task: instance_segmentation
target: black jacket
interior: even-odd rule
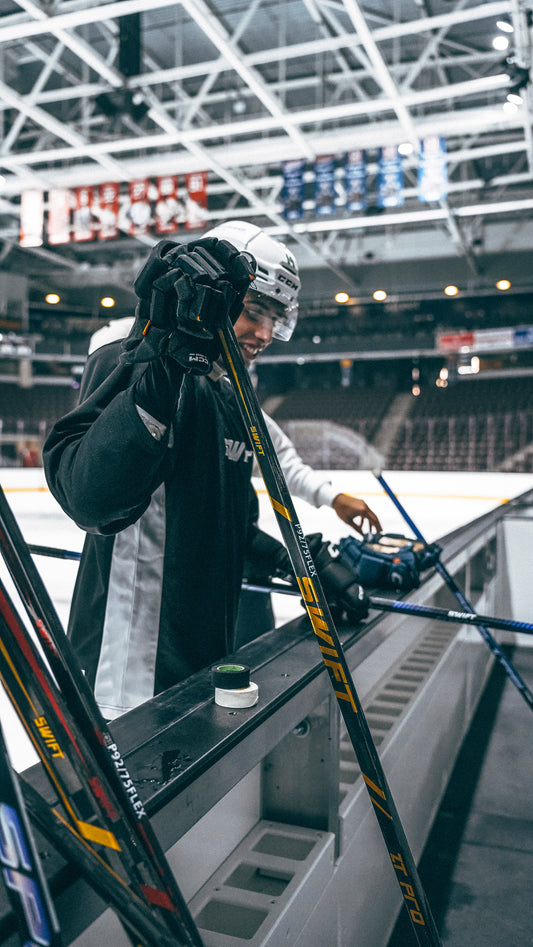
[[[77,408],[56,424],[45,445],[43,456],[48,484],[59,504],[87,534],[70,614],[69,634],[103,713],[110,718],[129,709],[231,651],[244,559],[257,539],[257,501],[250,481],[253,453],[228,379],[184,375],[174,421],[163,439],[156,441],[140,418],[131,387],[146,366],[119,363],[120,345],[114,342],[99,349],[88,358]]]

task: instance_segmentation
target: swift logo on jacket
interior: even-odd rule
[[[245,463],[249,461],[253,454],[252,450],[246,448],[246,442],[225,438],[225,454],[228,459],[237,463],[242,457]]]

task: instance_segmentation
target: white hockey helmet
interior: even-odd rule
[[[259,227],[246,221],[233,220],[221,224],[209,231],[204,236],[227,240],[240,251],[249,252],[255,259],[257,266],[256,275],[250,286],[251,290],[271,298],[281,305],[281,316],[275,320],[272,331],[273,337],[287,342],[291,337],[297,321],[298,311],[298,299],[301,283],[295,258],[285,245],[269,236]]]

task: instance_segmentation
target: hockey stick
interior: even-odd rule
[[[141,860],[151,882],[141,884],[148,904],[155,905],[179,940],[190,947],[202,947],[202,940],[164,855],[116,744],[97,706],[89,686],[79,668],[78,663],[4,494],[0,488],[0,550],[41,643],[52,671],[64,696],[66,704],[80,734],[80,741],[86,743],[96,771],[99,784],[105,786],[105,795],[113,799],[123,844],[135,867]]]
[[[62,940],[59,926],[31,829],[17,774],[11,764],[3,733],[0,726],[0,863],[4,885],[15,916],[22,945],[38,944],[44,947],[61,947]]]
[[[33,823],[64,858],[78,869],[87,882],[116,913],[126,927],[136,934],[135,945],[141,939],[142,943],[159,947],[176,947],[176,939],[168,930],[159,917],[147,911],[144,901],[136,895],[121,877],[110,870],[108,866],[80,834],[67,822],[56,808],[50,808],[32,785],[21,778],[21,788],[28,813]]]
[[[147,919],[153,914],[170,939],[171,931],[162,921],[162,915],[151,907],[158,904],[152,888],[144,882],[136,869],[123,828],[116,801],[112,795],[108,795],[89,751],[70,716],[62,697],[4,588],[0,582],[0,678],[18,716],[43,765],[44,770],[63,810],[66,821],[112,876],[121,877],[125,874],[127,882],[136,885]],[[126,924],[126,931],[133,945],[138,945],[138,936]],[[173,944],[186,945],[190,942],[172,932]],[[159,940],[147,942],[152,947],[159,947]]]
[[[33,554],[45,557],[59,558],[65,560],[72,560],[79,561],[81,558],[81,552],[53,547],[32,544],[28,544],[28,550]]]
[[[398,814],[343,652],[303,531],[297,520],[295,509],[233,331],[229,321],[219,331],[224,360],[267,489],[319,647],[344,719],[403,896],[417,944],[436,947],[441,941]]]
[[[533,710],[533,694],[512,663],[506,656],[486,626],[484,619],[481,623],[473,622],[484,640],[500,664],[531,710]],[[374,475],[401,515],[418,540],[427,545],[422,534],[410,517],[398,498],[387,483],[381,472],[374,471]],[[462,591],[444,565],[437,559],[435,566],[436,571],[441,575],[449,589],[464,610],[472,613],[472,608]],[[523,628],[516,628],[517,631],[527,631]],[[503,627],[494,625],[493,627]]]
[[[403,613],[422,618],[427,618],[452,623],[474,625],[482,624],[496,629],[527,634],[533,634],[533,624],[519,621],[482,615],[471,612],[462,612],[380,597],[369,594],[367,598],[370,607],[383,611]],[[244,582],[242,586],[245,590],[266,593],[279,593],[302,597],[300,591],[289,585],[283,585],[279,583],[271,583],[264,585],[254,583]]]
[[[457,624],[480,625],[506,631],[533,635],[533,623],[482,615],[474,612],[462,612],[380,597],[369,594],[367,597],[370,607],[379,610],[409,614],[414,617],[427,618]],[[289,585],[274,582],[267,584],[251,583],[243,580],[242,588],[247,591],[254,591],[262,593],[276,593],[301,597],[301,591]],[[81,558],[81,553],[47,547],[29,545],[30,551],[37,555],[50,556],[63,559],[77,559]]]

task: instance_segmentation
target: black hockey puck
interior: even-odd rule
[[[250,683],[250,669],[244,665],[238,664],[221,664],[213,667],[212,672],[214,687],[226,690],[233,690],[247,688]]]

